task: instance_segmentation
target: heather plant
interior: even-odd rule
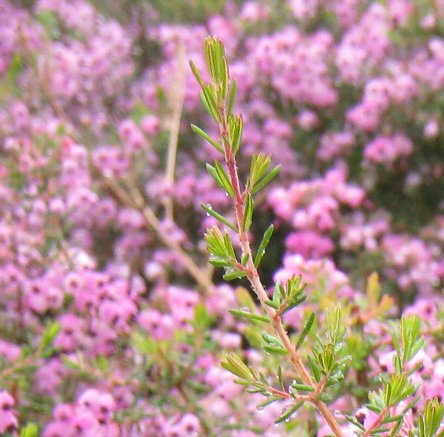
[[[254,1],[0,0],[0,436],[233,436],[443,436],[444,320],[442,289],[444,279],[442,106],[443,64],[443,2],[402,0]]]

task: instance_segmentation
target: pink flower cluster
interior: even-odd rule
[[[413,150],[412,142],[406,137],[400,134],[398,134],[392,137],[378,137],[368,144],[366,146],[364,150],[364,157],[368,160],[375,163],[384,163],[389,165],[401,157],[410,155]]]
[[[18,425],[17,414],[14,410],[15,403],[14,398],[6,391],[4,390],[0,392],[0,432],[4,433],[14,431]]]
[[[119,436],[119,431],[117,425],[112,422],[112,415],[116,408],[116,402],[111,394],[92,389],[88,389],[80,396],[75,405],[59,404],[54,411],[54,420],[46,429],[43,435],[46,437],[55,437],[63,435],[73,436],[78,435],[91,436]]]

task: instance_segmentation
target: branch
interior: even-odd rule
[[[153,230],[160,241],[173,252],[188,272],[195,280],[205,295],[215,289],[214,285],[207,275],[195,262],[179,244],[166,233],[161,231],[161,223],[152,209],[146,205],[144,199],[135,187],[131,185],[129,188],[130,195],[124,190],[111,178],[103,176],[103,179],[108,188],[112,191],[116,198],[125,206],[139,210],[143,215],[149,227]]]
[[[177,153],[180,124],[183,107],[185,90],[185,80],[186,76],[185,69],[185,51],[182,43],[178,43],[177,52],[177,73],[174,81],[175,85],[172,90],[171,94],[172,106],[172,112],[170,133],[168,145],[167,161],[165,179],[167,184],[171,187],[174,183],[175,173]],[[173,200],[172,196],[168,196],[164,203],[166,217],[173,221]]]
[[[248,235],[253,209],[252,195],[265,185],[277,174],[278,168],[273,169],[265,175],[266,170],[270,162],[270,158],[261,157],[252,162],[250,177],[244,191],[241,190],[239,175],[237,170],[236,155],[241,143],[243,126],[242,116],[232,114],[236,90],[235,84],[230,81],[229,70],[225,55],[223,44],[217,39],[210,36],[205,42],[205,54],[208,70],[212,79],[212,83],[205,83],[195,64],[190,64],[194,74],[202,89],[202,98],[206,108],[219,127],[220,137],[219,141],[213,139],[199,128],[193,130],[213,145],[217,150],[223,154],[228,175],[224,171],[221,166],[211,167],[211,173],[218,185],[225,189],[233,200],[239,238],[242,254],[242,272],[248,279],[252,287],[269,319],[273,329],[290,357],[290,361],[297,374],[305,384],[313,389],[313,393],[307,396],[307,400],[315,406],[337,437],[344,437],[341,429],[334,416],[323,402],[319,399],[320,393],[315,390],[320,387],[315,384],[305,366],[302,356],[290,339],[282,322],[281,313],[268,305],[268,295],[261,281],[254,259]],[[214,250],[215,260],[223,265],[235,259],[234,251],[231,242],[227,243],[221,234],[218,238],[207,240]]]
[[[290,357],[290,361],[297,373],[306,384],[316,389],[316,387],[304,365],[302,357],[291,341],[283,325],[280,315],[273,309],[264,303],[268,300],[268,296],[262,283],[258,272],[253,261],[253,255],[247,233],[243,231],[244,214],[245,206],[245,196],[241,193],[235,157],[229,145],[224,141],[224,149],[227,167],[229,171],[230,179],[235,191],[235,206],[236,216],[239,232],[239,237],[243,255],[248,256],[248,261],[246,267],[247,273],[247,277],[262,306],[271,320],[272,326]],[[342,437],[343,433],[335,418],[325,404],[316,397],[309,397],[310,400],[316,407],[337,437]],[[226,124],[221,125],[221,137],[226,128]]]

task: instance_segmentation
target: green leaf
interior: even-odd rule
[[[283,315],[289,311],[293,308],[298,306],[305,301],[307,297],[304,292],[306,285],[305,283],[302,283],[302,276],[298,275],[288,280],[286,284],[285,289],[280,285],[278,285],[278,290],[281,296],[282,301],[286,302],[285,308],[281,309],[281,315]],[[275,293],[276,296],[276,290]]]
[[[287,355],[288,353],[287,349],[267,345],[263,347],[264,351],[270,354],[271,355]]]
[[[264,302],[266,305],[277,310],[279,309],[280,305],[277,303],[271,300],[268,300]]]
[[[397,404],[411,395],[415,392],[415,388],[410,382],[405,374],[399,375],[400,374],[395,374],[391,376],[390,381],[386,384],[384,394],[384,402],[386,407],[392,407],[397,405]]]
[[[244,216],[243,228],[244,232],[248,232],[251,226],[252,222],[253,212],[254,208],[254,204],[253,199],[251,195],[248,195],[246,201],[245,207]]]
[[[422,346],[420,339],[421,325],[421,319],[416,315],[412,314],[407,316],[403,316],[401,319],[401,327],[402,341],[404,349],[403,363],[407,362],[414,357],[414,356]]]
[[[330,403],[332,400],[331,395],[327,394],[329,393],[321,392],[319,395],[319,400],[320,400],[325,403]]]
[[[271,156],[263,153],[259,153],[252,156],[250,167],[250,171],[248,183],[249,192],[255,185],[264,175],[271,162]]]
[[[219,177],[223,182],[224,184],[225,190],[230,196],[234,198],[235,196],[234,188],[230,179],[228,175],[220,163],[221,162],[215,161],[214,166],[217,173]]]
[[[285,300],[287,297],[287,291],[285,287],[279,282],[277,282],[274,289],[273,297],[273,301],[280,303],[281,300]],[[288,286],[288,281],[287,284]]]
[[[220,93],[220,97],[224,100],[228,92],[229,74],[228,67],[226,60],[224,47],[221,41],[215,37],[210,36],[205,39],[205,56],[208,69],[213,80],[218,86]]]
[[[233,261],[226,259],[228,258],[215,256],[211,255],[208,262],[216,267],[222,267],[227,268],[225,267],[230,267],[233,265]]]
[[[395,364],[398,372],[402,372],[404,365],[416,355],[418,351],[424,346],[424,340],[421,336],[421,319],[415,315],[402,316],[399,327],[392,333],[393,342],[397,355],[395,360]]]
[[[269,317],[258,314],[252,313],[249,311],[242,310],[236,309],[230,309],[229,312],[235,316],[237,317],[241,317],[247,319],[251,321],[254,321],[269,322]]]
[[[146,105],[141,102],[136,102],[133,106],[131,113],[131,118],[138,124],[140,124],[144,116],[148,115],[150,113],[149,109]]]
[[[50,38],[56,38],[60,31],[60,23],[56,13],[48,9],[42,9],[37,13],[36,17],[38,21],[43,27]]]
[[[307,392],[312,392],[316,389],[314,387],[304,384],[296,383],[298,382],[293,382],[291,385],[291,387],[298,391]]]
[[[57,322],[50,322],[46,327],[41,337],[40,344],[40,350],[43,351],[47,350],[52,344],[54,340],[61,330],[61,325]]]
[[[302,276],[300,275],[296,275],[298,276],[294,276],[289,280],[287,281],[286,286],[286,295],[291,298],[293,299],[301,296],[305,290],[306,284],[302,282]]]
[[[252,348],[257,349],[261,349],[263,344],[261,336],[256,324],[251,324],[247,326],[246,326],[244,331],[244,335],[247,341],[251,346]]]
[[[191,61],[190,60],[189,64],[192,71],[196,79],[201,86],[202,87],[205,83],[203,80],[199,71],[195,64]]]
[[[225,247],[228,254],[234,259],[236,259],[236,254],[230,237],[226,231],[223,235]]]
[[[263,348],[267,353],[274,355],[284,355],[288,354],[288,352],[284,347],[280,340],[280,339],[271,335],[266,332],[262,332],[262,337],[266,344]]]
[[[283,315],[292,309],[298,306],[302,303],[307,299],[307,296],[306,295],[302,295],[300,296],[292,299],[289,304],[285,306],[285,307],[281,312],[281,316]]]
[[[314,359],[310,357],[308,357],[308,362],[312,371],[316,381],[319,382],[321,377],[321,373],[318,365]]]
[[[246,391],[247,393],[254,394],[260,393],[265,395],[266,392],[264,388],[257,388],[249,387],[251,388],[247,388]]]
[[[204,237],[208,245],[208,249],[213,258],[221,262],[223,261],[227,263],[227,265],[233,265],[236,261],[236,255],[231,241],[229,236],[226,232],[222,233],[222,232],[218,227],[214,226],[206,231]]]
[[[399,434],[399,430],[401,429],[403,421],[404,416],[396,416],[398,417],[396,421],[395,422],[396,425],[392,427],[391,432],[389,437],[397,437]]]
[[[231,86],[229,97],[228,108],[227,114],[228,116],[232,115],[234,105],[236,97],[237,91],[237,82],[234,80],[233,79]]]
[[[324,374],[329,374],[334,369],[336,356],[335,351],[334,345],[330,343],[322,345],[322,351],[318,355],[318,361]]]
[[[271,335],[266,332],[262,332],[262,337],[267,344],[271,344],[278,345],[282,347],[283,347],[281,342],[278,338]]]
[[[398,420],[403,418],[403,415],[399,415],[395,416],[390,416],[382,420],[381,424],[385,424],[394,422],[398,421]]]
[[[247,274],[245,271],[237,270],[231,270],[229,271],[223,275],[223,279],[227,281],[230,281],[235,279],[239,279],[243,278],[247,276]]]
[[[341,341],[345,333],[345,328],[342,319],[342,311],[340,306],[336,305],[335,307],[329,308],[326,312],[327,337],[329,342],[335,345],[340,341]]]
[[[156,345],[153,339],[146,335],[146,334],[139,331],[133,331],[131,335],[131,344],[133,348],[141,354],[146,356],[153,355],[157,351]]]
[[[194,328],[203,330],[209,328],[212,319],[206,308],[204,304],[200,303],[195,306],[194,311],[194,317],[193,324]]]
[[[385,403],[383,397],[384,392],[380,391],[379,393],[372,391],[368,393],[369,403],[367,406],[370,410],[375,412],[379,415],[385,407]]]
[[[261,242],[258,249],[254,262],[254,264],[256,268],[259,266],[262,259],[265,254],[265,252],[274,230],[274,226],[272,223],[267,229],[264,234]]]
[[[254,374],[250,368],[242,361],[240,357],[233,353],[228,353],[222,362],[221,361],[221,366],[233,374],[238,377],[246,380],[250,380],[255,379]]]
[[[278,174],[280,170],[281,166],[280,164],[273,169],[265,176],[260,180],[256,183],[252,189],[251,193],[254,194],[261,190],[263,188],[275,178]]]
[[[309,317],[305,323],[304,327],[299,337],[298,338],[296,345],[296,349],[299,349],[302,345],[306,337],[310,331],[312,327],[316,317],[314,312],[312,312]]]
[[[222,153],[223,153],[223,149],[221,145],[215,140],[209,136],[206,132],[199,128],[198,126],[191,124],[190,126],[193,131],[194,132],[200,136],[205,140],[211,144],[215,149]]]
[[[214,170],[215,174],[220,182],[221,187],[230,197],[235,198],[235,192],[233,186],[229,177],[223,168],[221,164],[217,161],[215,161],[214,166],[215,167],[212,167],[207,164],[207,170],[209,166],[210,167]]]
[[[24,61],[19,54],[15,54],[12,58],[9,65],[8,70],[4,73],[0,79],[0,96],[3,101],[3,96],[10,96],[12,95],[16,97],[18,96],[21,88],[17,86],[17,82],[24,66]]]
[[[243,123],[242,116],[236,116],[232,115],[229,119],[228,124],[229,124],[230,142],[231,148],[234,154],[238,152],[242,140],[243,128]]]
[[[420,437],[434,437],[438,431],[443,420],[444,416],[444,405],[440,404],[437,399],[433,399],[426,402],[426,404],[424,408],[424,412],[420,416],[419,421],[419,425]]]
[[[39,429],[37,425],[33,423],[28,423],[25,427],[21,429],[20,433],[20,437],[37,437]]]
[[[298,402],[287,410],[275,421],[275,424],[280,424],[280,423],[288,421],[295,412],[302,406],[303,402]]]
[[[279,396],[270,396],[269,398],[257,405],[257,409],[260,411],[264,409],[267,406],[277,401],[281,401],[283,399]]]
[[[201,99],[204,105],[209,113],[214,119],[218,123],[222,122],[219,114],[217,102],[217,97],[215,94],[214,90],[211,85],[205,84],[202,87]]]
[[[278,368],[278,377],[279,385],[282,391],[285,391],[285,388],[284,383],[282,369],[280,365]]]
[[[201,203],[201,207],[206,211],[206,213],[212,216],[222,223],[224,224],[236,232],[238,231],[237,227],[226,219],[226,218],[214,210],[210,204],[207,204]]]
[[[110,363],[106,357],[102,355],[100,355],[96,357],[93,362],[95,368],[99,369],[102,373],[106,373],[109,371],[110,367]]]

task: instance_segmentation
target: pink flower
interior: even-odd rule
[[[146,310],[141,312],[137,318],[138,323],[145,329],[147,330],[149,334],[153,336],[153,338],[160,340],[165,340],[171,335],[173,331],[174,323],[171,316],[162,314],[155,310]]]
[[[18,422],[15,411],[13,409],[15,402],[13,398],[7,391],[3,390],[4,391],[0,391],[0,433],[13,432],[17,428]]]
[[[15,361],[20,357],[21,351],[20,347],[12,343],[6,341],[2,339],[0,339],[0,355],[1,355],[11,362]]]
[[[438,121],[436,119],[432,119],[428,121],[424,127],[424,137],[430,139],[435,138],[438,136],[440,129]]]
[[[376,163],[390,165],[392,164],[401,157],[410,155],[413,150],[413,145],[410,139],[401,134],[397,134],[391,137],[378,137],[366,146],[364,152],[364,157],[368,160]]]
[[[291,252],[300,254],[306,258],[319,258],[324,256],[330,254],[333,249],[333,243],[330,238],[320,235],[313,231],[304,231],[302,232],[290,233],[286,240],[286,246]]]
[[[259,2],[251,1],[251,0],[244,3],[242,9],[240,16],[244,20],[252,23],[266,19],[269,15],[268,11]]]

